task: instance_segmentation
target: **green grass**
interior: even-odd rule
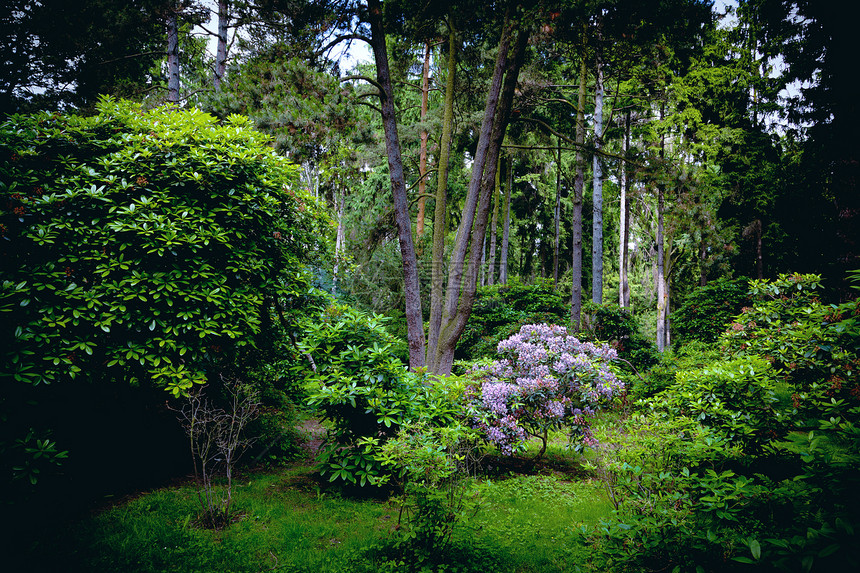
[[[310,467],[298,465],[284,471],[248,474],[236,483],[234,493],[237,520],[222,531],[199,529],[194,523],[199,507],[192,483],[148,492],[94,514],[32,543],[19,570],[33,571],[202,572],[256,571],[315,572],[409,571],[410,566],[387,561],[398,517],[396,504],[386,500],[352,499],[321,492]],[[457,529],[447,554],[435,557],[437,570],[468,572],[572,572],[583,561],[585,548],[577,529],[583,524],[594,524],[611,511],[599,484],[579,481],[572,482],[552,475],[514,475],[500,479],[476,481],[475,489],[480,492],[481,508]]]
[[[588,481],[567,481],[553,475],[518,475],[502,481],[486,481],[478,487],[485,507],[465,524],[464,530],[478,542],[482,541],[508,557],[511,572],[574,571],[585,562],[586,549],[579,529],[584,525],[596,525],[600,519],[610,516],[611,508],[601,484]]]

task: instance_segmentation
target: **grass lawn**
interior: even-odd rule
[[[43,571],[158,572],[296,571],[321,572],[401,571],[411,569],[386,559],[398,520],[398,506],[387,499],[354,499],[322,491],[309,462],[300,462],[282,470],[247,473],[233,485],[237,520],[221,532],[197,528],[194,523],[199,507],[193,483],[144,492],[123,503],[113,505],[33,542],[26,550],[21,570]],[[555,439],[545,461],[534,466],[527,457],[511,460],[487,458],[489,473],[472,483],[480,498],[479,509],[456,530],[448,554],[441,558],[441,571],[540,572],[575,571],[584,566],[585,548],[578,528],[609,516],[611,508],[601,485],[581,475],[573,453],[565,453]]]

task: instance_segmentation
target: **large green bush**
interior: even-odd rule
[[[686,296],[683,302],[672,314],[672,330],[677,340],[683,344],[691,341],[714,342],[725,330],[734,317],[749,303],[748,288],[748,279],[734,279],[720,278],[694,290]]]
[[[346,305],[332,304],[319,316],[306,324],[304,338],[298,342],[306,361],[296,365],[296,369],[305,372],[310,396],[309,402],[321,419],[331,425],[319,458],[321,474],[334,484],[350,487],[375,486],[387,481],[388,471],[379,459],[379,447],[395,435],[404,424],[421,421],[435,426],[452,423],[459,414],[457,399],[464,389],[452,380],[432,380],[428,375],[409,373],[404,363],[396,357],[395,347],[404,344],[390,335],[384,327],[387,318],[377,315],[367,315]]]
[[[72,420],[74,408],[87,405],[87,397],[119,393],[131,403],[140,398],[134,388],[179,395],[194,385],[216,380],[227,369],[244,375],[259,358],[258,347],[268,343],[277,324],[301,307],[308,289],[302,264],[319,258],[330,225],[316,201],[297,188],[297,169],[271,151],[267,138],[252,130],[247,119],[232,115],[222,126],[206,114],[167,107],[148,111],[135,104],[104,99],[93,117],[53,115],[13,116],[0,125],[0,382],[3,398],[2,413],[13,430],[8,436],[44,435],[56,415]],[[73,394],[76,387],[83,402],[60,403]],[[118,428],[101,427],[100,435],[119,434]],[[58,449],[64,449],[64,435],[54,434]],[[9,440],[3,448],[24,451]],[[7,468],[20,475],[23,465]],[[124,405],[106,400],[117,411]]]
[[[664,386],[666,374],[675,380],[651,399],[633,405],[643,411],[596,435],[599,445],[592,454],[592,465],[606,482],[617,509],[614,519],[587,533],[595,548],[598,565],[624,570],[693,570],[716,571],[751,570],[810,571],[852,571],[860,568],[860,549],[856,537],[860,502],[856,492],[860,484],[860,409],[857,386],[860,301],[825,306],[819,299],[820,280],[817,276],[793,274],[751,283],[752,307],[745,308],[722,338],[722,355],[701,366],[688,361],[708,356],[696,349],[675,372],[667,369],[651,387]],[[775,398],[787,387],[794,391],[790,401]]]

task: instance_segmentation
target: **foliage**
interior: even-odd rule
[[[473,486],[468,480],[470,471],[476,467],[477,436],[474,430],[456,423],[436,428],[425,420],[403,424],[396,437],[379,446],[378,459],[405,481],[404,494],[398,498],[401,513],[398,522],[398,538],[394,546],[402,559],[406,559],[412,569],[422,569],[424,565],[438,559],[440,553],[449,548],[455,530],[472,513],[478,509]],[[379,443],[375,437],[366,440]]]
[[[676,382],[653,398],[672,416],[681,414],[721,433],[727,441],[743,446],[746,451],[756,451],[777,435],[780,426],[779,413],[774,410],[775,397],[774,393],[775,375],[770,364],[761,358],[751,356],[713,363],[703,368],[676,372]]]
[[[860,397],[857,373],[860,362],[857,351],[857,339],[852,333],[852,325],[845,320],[855,320],[860,308],[856,300],[839,306],[823,304],[818,296],[822,280],[816,275],[784,274],[774,280],[750,281],[750,295],[754,302],[735,318],[730,328],[721,338],[723,352],[744,355],[756,354],[771,362],[798,391],[810,391],[814,385],[829,397],[843,398],[856,404]]]
[[[138,400],[148,388],[162,388],[175,397],[225,372],[253,369],[274,328],[273,314],[279,313],[287,319],[300,312],[309,288],[302,266],[323,254],[328,221],[313,199],[293,189],[295,169],[271,151],[266,138],[250,130],[247,120],[234,115],[221,127],[208,115],[169,107],[146,111],[136,104],[103,99],[93,117],[52,115],[14,116],[0,126],[0,366],[2,409],[10,439],[35,431],[38,439],[47,439],[47,430],[61,419],[68,429],[80,400],[98,399],[106,403],[129,387],[140,387]],[[54,434],[58,449],[72,449],[69,435]],[[99,441],[83,436],[75,446],[90,447]],[[164,399],[157,398],[145,406],[150,411]],[[117,399],[114,409],[128,406]]]
[[[408,421],[425,418],[441,425],[453,422],[458,412],[456,400],[459,393],[456,385],[448,381],[431,381],[426,375],[409,373],[402,362],[394,356],[393,347],[403,342],[394,339],[384,329],[385,318],[377,315],[366,315],[349,306],[333,303],[320,318],[306,325],[306,336],[299,343],[299,348],[313,363],[313,370],[308,372],[309,404],[316,409],[323,420],[333,425],[326,439],[325,447],[319,458],[322,475],[342,485],[383,485],[388,472],[377,458],[378,446],[395,435],[402,424]],[[369,442],[364,438],[376,438],[376,442]]]
[[[597,446],[590,455],[591,464],[607,485],[616,506],[616,518],[585,532],[609,567],[731,570],[754,564],[786,571],[853,570],[860,562],[854,527],[860,511],[856,501],[858,450],[859,407],[848,398],[839,398],[827,382],[834,377],[845,379],[852,363],[832,361],[830,353],[814,354],[796,334],[821,320],[821,303],[812,291],[817,289],[818,278],[789,275],[774,281],[754,282],[754,292],[765,297],[738,318],[757,317],[724,335],[724,350],[735,348],[735,352],[701,367],[677,370],[674,384],[649,401],[636,404],[643,411],[613,425],[594,429]],[[782,373],[773,366],[781,363],[754,353],[755,349],[775,347],[763,338],[766,331],[773,337],[792,332],[779,345],[785,353],[798,353],[791,360],[806,360],[803,371],[787,369],[787,381],[798,384],[793,402],[781,410],[773,394]],[[855,301],[826,309],[843,317],[839,322],[821,321],[819,332],[839,332],[841,348],[856,349]],[[731,339],[734,332],[745,332],[744,343]],[[809,382],[814,375],[826,383]]]
[[[33,385],[72,380],[85,371],[99,377],[123,379],[133,384],[148,380],[176,395],[207,378],[205,370],[243,347],[253,346],[266,321],[264,308],[273,300],[301,297],[306,287],[299,272],[301,261],[319,253],[324,219],[313,200],[290,189],[294,170],[266,148],[266,140],[247,128],[247,121],[234,115],[225,127],[217,127],[209,115],[166,108],[144,112],[133,104],[103,100],[98,117],[86,118],[41,115],[16,117],[3,125],[3,254],[1,311],[7,324],[16,325],[14,333],[4,333],[3,377]]]
[[[524,284],[514,276],[506,285],[493,285],[479,288],[474,306],[466,327],[458,342],[456,357],[461,359],[489,358],[494,357],[498,343],[515,334],[524,324],[548,323],[552,324],[565,323],[569,318],[569,308],[565,294],[556,290],[551,280],[538,279],[534,284]]]
[[[625,387],[609,367],[618,354],[607,345],[597,346],[568,335],[565,327],[542,325],[524,325],[519,333],[500,343],[497,349],[502,358],[484,366],[476,366],[473,373],[479,383],[470,386],[467,397],[474,423],[489,442],[498,446],[504,455],[510,455],[522,448],[529,435],[541,438],[543,446],[537,457],[542,456],[546,448],[548,431],[565,425],[569,428],[571,441],[581,439],[586,443],[590,442],[588,418],[601,406],[607,404]]]
[[[697,288],[687,295],[681,304],[672,314],[672,327],[677,340],[682,344],[694,340],[712,343],[724,332],[733,319],[749,301],[747,294],[747,280],[720,278]]]
[[[633,381],[629,394],[633,399],[640,399],[649,398],[666,389],[674,383],[677,372],[696,368],[701,368],[720,358],[720,352],[711,345],[694,341],[666,351],[660,357],[660,361],[648,371],[644,377]]]
[[[584,335],[600,341],[608,342],[617,352],[619,358],[622,362],[622,367],[627,366],[637,373],[646,371],[658,362],[658,355],[655,345],[642,334],[635,320],[630,312],[614,303],[598,305],[592,303],[588,303],[583,306],[584,326]]]

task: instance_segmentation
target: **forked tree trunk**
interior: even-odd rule
[[[508,55],[512,30],[510,20],[506,14],[499,51],[488,96],[478,144],[475,154],[463,214],[449,265],[449,277],[439,336],[432,363],[427,364],[430,371],[440,375],[447,375],[451,371],[456,344],[465,327],[474,302],[483,243],[485,238],[496,166],[510,114],[512,100],[529,35],[527,30],[520,31],[513,49]]]
[[[380,90],[380,107],[385,137],[388,162],[403,269],[405,306],[410,369],[414,370],[425,365],[425,344],[416,253],[412,237],[411,221],[408,208],[408,201],[395,113],[393,92],[388,61],[385,33],[382,24],[382,7],[379,0],[368,0],[368,15],[371,31],[371,41],[377,72],[377,80]]]

